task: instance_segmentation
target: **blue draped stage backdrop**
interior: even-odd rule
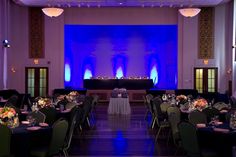
[[[64,29],[65,53],[64,61],[65,63],[65,87],[82,88],[83,86],[83,79],[93,77],[104,76],[113,77],[117,76],[119,78],[123,76],[126,77],[147,76],[153,79],[156,88],[161,89],[177,89],[177,68],[178,70],[177,63],[178,45],[177,36],[177,25],[65,25]]]

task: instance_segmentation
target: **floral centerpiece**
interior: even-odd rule
[[[177,97],[176,95],[176,100],[181,104],[183,104],[187,102],[187,96],[183,95],[178,95]]]
[[[48,107],[52,107],[53,106],[52,102],[50,98],[39,98],[37,102],[38,103],[38,107],[41,108]]]
[[[71,91],[73,92],[70,92],[67,96],[68,101],[72,102],[76,101],[76,99],[79,95],[80,94],[76,91]]]
[[[203,98],[199,98],[201,99],[196,99],[193,103],[194,108],[195,108],[201,111],[208,106],[208,105],[207,101]]]
[[[10,127],[15,127],[19,125],[19,121],[18,116],[14,108],[8,107],[3,107],[5,108],[0,108],[0,124],[9,126]]]

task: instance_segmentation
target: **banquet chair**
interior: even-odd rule
[[[69,102],[65,105],[65,109],[71,109],[76,106],[77,106],[77,103],[73,102]]]
[[[17,107],[18,96],[16,95],[12,95],[7,101],[5,105],[11,104],[12,105],[16,107]]]
[[[149,94],[145,96],[144,99],[144,104],[145,104],[147,109],[145,115],[144,119],[145,118],[146,119],[148,115],[148,113],[150,113],[152,117],[152,122],[154,117],[153,116],[153,111],[152,107],[151,102],[153,98],[153,95]]]
[[[32,116],[35,120],[36,124],[43,123],[44,123],[46,118],[45,114],[44,114],[40,111],[36,111],[29,113],[28,117],[29,116]]]
[[[167,109],[167,110],[169,125],[170,123],[171,132],[174,144],[179,147],[179,143],[178,143],[180,140],[179,132],[178,128],[178,124],[181,120],[181,114],[179,108],[175,106],[172,106]]]
[[[205,113],[205,114],[207,118],[207,122],[210,122],[213,117],[218,116],[220,115],[220,111],[218,110],[214,107],[208,107],[204,109],[203,108],[202,112]]]
[[[92,108],[92,104],[93,98],[92,96],[86,96],[84,101],[83,104],[84,104],[83,107],[83,113],[82,124],[85,125],[87,124],[89,128],[91,126],[90,123],[90,113]]]
[[[235,109],[236,107],[236,98],[232,96],[231,96],[229,100],[231,105],[231,108]]]
[[[1,140],[0,145],[0,157],[8,157],[12,156],[10,154],[11,138],[11,132],[10,128],[6,127],[8,126],[2,125],[0,123],[0,140],[1,138],[0,142]]]
[[[188,116],[189,120],[189,122],[195,125],[201,123],[207,124],[207,117],[204,113],[197,110],[190,112]]]
[[[74,106],[76,107],[72,108],[70,117],[68,125],[69,131],[68,129],[66,137],[65,142],[62,149],[63,152],[65,157],[66,157],[70,156],[68,154],[68,150],[70,147],[71,142],[74,132],[77,121],[77,116],[80,116],[78,115],[79,113],[79,108],[78,106]]]
[[[164,115],[165,114],[167,113],[167,109],[171,106],[171,103],[166,102],[162,102],[160,105],[161,111]]]
[[[60,154],[63,148],[67,132],[68,128],[68,123],[67,121],[63,119],[60,119],[54,123],[52,127],[52,136],[48,147],[46,146],[39,147],[33,148],[31,149],[30,153],[32,156],[41,157],[46,157]]]
[[[187,156],[192,157],[217,157],[218,155],[216,152],[210,149],[206,149],[200,148],[198,141],[197,135],[197,131],[195,126],[192,124],[188,122],[181,122],[178,124],[179,134],[181,139],[181,143],[183,148],[187,154]]]
[[[93,98],[91,106],[90,116],[93,121],[95,121],[94,111],[97,104],[98,104],[99,96],[97,95],[92,95]]]
[[[169,123],[165,117],[163,115],[160,108],[160,103],[161,105],[162,101],[160,97],[155,97],[152,102],[153,107],[154,119],[153,123],[152,128],[154,128],[154,125],[157,124],[158,130],[155,137],[155,141],[157,141],[157,138],[158,140],[160,134],[163,129],[168,128],[170,127]]]
[[[57,112],[56,114],[56,109],[52,107],[44,107],[46,108],[41,108],[39,111],[43,113],[46,117],[45,122],[49,124],[50,125],[52,125],[56,120]]]

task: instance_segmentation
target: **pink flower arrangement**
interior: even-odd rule
[[[208,105],[207,101],[205,99],[201,98],[200,99],[196,99],[193,103],[194,107],[200,110],[201,110],[207,107]]]
[[[15,109],[14,109],[10,107],[3,107],[5,108],[0,108],[0,124],[9,126],[10,127],[15,127],[17,126],[19,121],[18,122],[18,117],[16,112]]]
[[[9,119],[15,117],[16,116],[16,112],[15,109],[8,107],[3,107],[5,108],[0,108],[0,119],[9,118]]]

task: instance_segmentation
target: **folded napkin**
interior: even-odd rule
[[[198,128],[202,128],[206,127],[206,124],[202,123],[198,123],[200,124],[196,124],[197,129]]]
[[[217,128],[212,129],[217,132],[228,133],[230,130],[229,129]]]
[[[227,113],[229,111],[227,110],[221,110],[220,113]]]

